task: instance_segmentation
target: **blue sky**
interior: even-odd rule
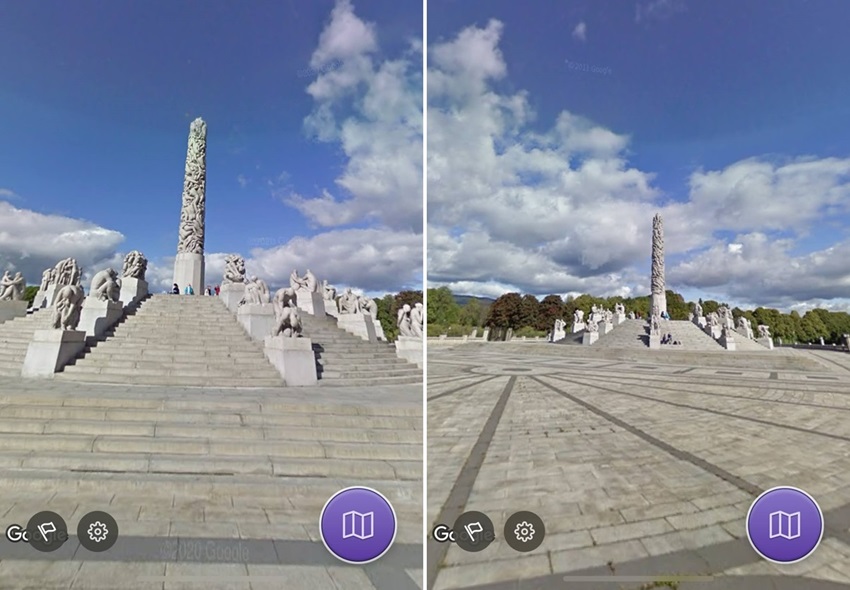
[[[850,4],[837,0],[773,0],[697,2],[686,0],[535,2],[432,0],[429,4],[429,171],[429,284],[446,284],[460,292],[494,296],[511,289],[543,295],[550,293],[645,294],[648,290],[650,220],[657,210],[666,218],[669,286],[691,297],[715,297],[734,304],[805,308],[818,305],[837,309],[850,307],[850,134],[850,37],[846,33]]]
[[[188,129],[192,118],[203,117],[208,124],[206,250],[209,282],[220,281],[224,253],[236,252],[246,256],[248,271],[276,284],[284,284],[293,268],[307,269],[339,286],[353,286],[375,294],[422,287],[422,213],[422,4],[415,1],[380,0],[367,2],[226,1],[66,2],[53,0],[36,3],[1,1],[0,40],[0,130],[0,264],[25,271],[30,282],[39,282],[42,269],[66,256],[76,256],[88,272],[115,263],[130,249],[140,249],[151,261],[151,276],[158,288],[169,283],[176,245]]]

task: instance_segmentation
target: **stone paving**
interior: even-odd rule
[[[0,540],[0,589],[134,588],[145,589],[227,588],[242,589],[286,588],[412,590],[422,587],[422,388],[418,385],[367,387],[243,389],[105,385],[8,377],[0,381],[0,515],[4,531],[11,523],[24,525],[34,513],[53,510],[66,520],[71,538],[54,553],[40,553],[27,544]],[[381,491],[393,503],[399,523],[395,544],[383,558],[364,567],[347,565],[329,554],[318,535],[318,518],[325,501],[339,489],[361,484]],[[116,545],[102,554],[82,549],[74,533],[83,514],[95,510],[105,510],[118,521],[120,534]]]
[[[642,351],[594,351],[589,347],[500,343],[473,343],[428,350],[428,525],[451,524],[463,511],[483,511],[493,521],[497,539],[482,552],[466,552],[454,544],[428,540],[428,589],[481,590],[591,588],[631,589],[666,587],[687,589],[850,588],[850,354],[783,349],[764,353]],[[800,563],[782,566],[763,560],[751,547],[744,531],[748,508],[760,492],[779,485],[796,486],[811,493],[825,513],[826,533],[817,551]],[[517,553],[503,541],[502,527],[511,513],[528,509],[541,517],[547,528],[543,545],[529,553]]]

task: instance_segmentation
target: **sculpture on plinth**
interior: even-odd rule
[[[651,316],[650,321],[650,335],[661,337],[661,327],[660,322],[661,318],[660,314],[656,313]]]
[[[762,338],[770,338],[770,330],[769,326],[764,324],[760,324],[759,326],[758,324],[758,329],[759,337]]]
[[[359,312],[359,299],[357,295],[353,293],[351,288],[347,288],[345,292],[339,300],[339,310],[341,314],[354,314]]]
[[[365,296],[361,296],[358,300],[358,305],[360,313],[369,314],[371,315],[373,319],[377,319],[378,307],[376,301],[373,299]]]
[[[616,303],[618,304],[615,304],[615,313],[619,315],[623,315],[626,313],[624,304],[620,303]]]
[[[238,305],[255,304],[265,304],[270,303],[271,299],[270,291],[266,282],[253,275],[245,284],[245,295]]]
[[[72,283],[61,287],[57,293],[53,309],[52,322],[52,328],[62,330],[75,330],[79,323],[84,297],[83,288],[77,284]]]
[[[753,339],[753,334],[752,325],[750,321],[744,316],[740,316],[738,319],[738,326],[740,330],[743,330],[745,336],[749,339]]]
[[[706,316],[708,323],[708,325],[712,327],[717,327],[721,325],[719,313],[715,312],[711,312]]]
[[[322,286],[323,297],[325,301],[333,302],[334,306],[336,306],[336,288],[329,284],[327,280],[324,280]]]
[[[574,324],[578,324],[583,323],[584,315],[584,314],[583,310],[577,309],[574,313]]]
[[[604,322],[608,324],[612,323],[613,321],[613,317],[614,315],[612,311],[605,309],[607,310],[603,310],[603,314]]]
[[[276,320],[276,324],[272,334],[274,336],[281,336],[294,338],[301,337],[303,329],[297,307],[297,296],[294,289],[290,288],[282,288],[277,291],[272,302],[274,306]]]
[[[54,283],[58,287],[79,284],[79,282],[82,272],[74,258],[67,258],[62,260],[55,266],[52,274]]]
[[[592,314],[588,321],[585,328],[587,332],[596,333],[599,331],[598,322],[593,320]]]
[[[207,125],[200,117],[191,122],[184,176],[181,217],[178,241],[178,253],[204,254],[206,164],[206,143]]]
[[[117,272],[113,268],[108,268],[97,273],[93,276],[90,288],[90,295],[100,301],[109,301],[118,302],[120,286],[119,288]]]
[[[663,221],[660,214],[656,214],[653,219],[652,228],[652,254],[651,277],[651,307],[657,308],[659,315],[667,311],[665,284],[664,238],[663,233]]]
[[[397,318],[397,328],[398,326],[400,336],[411,337],[415,336],[412,326],[411,315],[411,309],[410,305],[406,304],[398,311]]]
[[[695,302],[692,307],[693,311],[693,314],[695,317],[699,317],[703,316],[703,308],[700,304],[699,302]]]
[[[49,268],[43,271],[42,280],[39,291],[43,294],[47,289],[54,281],[53,268]]]
[[[310,269],[307,269],[304,277],[305,285],[306,290],[311,293],[315,292],[319,292],[319,284],[316,276],[312,273]]]
[[[127,254],[124,260],[122,270],[122,278],[134,278],[144,281],[146,273],[148,262],[144,255],[139,250],[134,250]]]
[[[26,284],[21,272],[17,272],[13,278],[7,270],[0,281],[0,301],[23,301]]]
[[[244,284],[246,282],[245,269],[245,264],[244,260],[240,255],[232,254],[225,257],[225,268],[222,280],[222,285],[238,283]]]
[[[417,302],[410,311],[409,319],[410,317],[410,327],[415,337],[422,337],[424,330],[424,308],[422,302]]]

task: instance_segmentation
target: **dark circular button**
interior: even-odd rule
[[[31,547],[43,552],[51,552],[60,548],[68,538],[67,526],[63,518],[56,513],[51,511],[43,511],[34,515],[28,522],[26,529],[28,531],[30,540],[29,543]]]
[[[95,552],[100,552],[108,550],[114,545],[117,540],[119,531],[117,523],[113,517],[106,512],[98,511],[94,511],[83,516],[78,525],[77,530],[77,536],[81,545],[90,551]]]
[[[532,551],[540,546],[545,536],[545,526],[541,518],[533,512],[527,511],[521,511],[515,513],[509,517],[505,524],[504,531],[505,539],[509,546],[517,551],[524,552],[528,552]]]
[[[487,548],[495,539],[495,535],[493,523],[485,514],[475,511],[471,511],[462,514],[454,523],[453,529],[457,545],[464,550],[470,552],[478,552]]]

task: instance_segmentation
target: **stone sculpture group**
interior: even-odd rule
[[[423,303],[417,303],[411,308],[410,304],[406,304],[398,311],[397,318],[397,326],[399,330],[399,335],[406,337],[421,337],[423,333],[424,323]]]
[[[26,288],[26,284],[21,272],[17,272],[14,277],[10,277],[10,272],[6,271],[0,281],[0,301],[22,301],[24,298],[24,293]]]
[[[281,335],[285,337],[297,338],[302,336],[303,328],[298,312],[296,290],[290,287],[280,289],[276,292],[272,302],[274,306],[276,322],[272,335],[277,336]]]

